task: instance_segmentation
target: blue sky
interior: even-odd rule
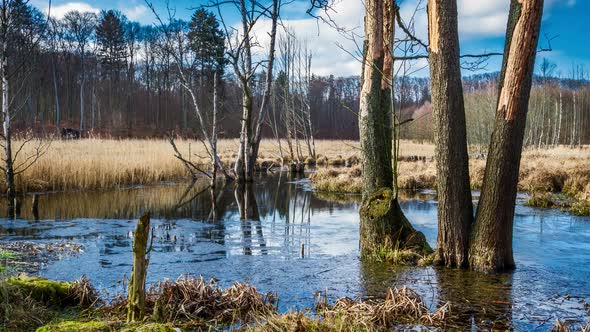
[[[565,77],[570,77],[572,64],[583,65],[586,71],[590,71],[590,0],[545,0],[545,6],[540,47],[547,47],[544,35],[554,38],[551,43],[553,51],[539,54],[538,59],[545,57],[557,64],[556,72]],[[360,74],[360,63],[344,50],[352,51],[356,49],[355,43],[332,28],[305,14],[309,0],[296,0],[282,8],[284,23],[302,39],[306,41],[313,53],[313,71],[318,74],[351,75]],[[501,52],[503,48],[505,28],[510,0],[458,0],[461,53]],[[100,1],[70,0],[52,0],[52,16],[57,17],[63,16],[68,10],[95,11],[112,8],[122,11],[131,19],[146,24],[154,23],[154,17],[143,0],[106,0]],[[362,0],[336,0],[331,17],[339,26],[346,27],[357,35],[362,35],[362,27],[364,8]],[[175,8],[177,18],[189,19],[194,8],[207,4],[208,0],[169,0],[171,6]],[[405,0],[401,2],[402,16],[407,22],[417,6],[421,8],[425,7],[426,0]],[[424,40],[427,36],[427,28],[425,10],[417,11],[415,20],[416,34]],[[238,18],[235,8],[227,6],[222,12],[227,23],[232,25],[237,23]],[[500,68],[501,58],[497,57],[489,61],[484,71],[495,71]],[[268,22],[261,22],[258,32],[260,43],[264,45],[266,38],[265,28],[269,26]],[[166,0],[150,0],[160,12],[165,12]],[[30,0],[32,4],[43,10],[47,8],[48,0]],[[425,60],[414,64],[415,69],[427,67]],[[413,74],[419,76],[428,76],[427,68]]]

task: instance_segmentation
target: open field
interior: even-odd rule
[[[21,192],[65,190],[97,190],[114,188],[120,186],[152,184],[164,181],[175,181],[187,176],[185,168],[174,156],[173,149],[167,141],[162,139],[134,139],[126,140],[104,139],[85,139],[81,140],[56,140],[51,142],[44,155],[32,166],[16,178],[17,190]],[[327,157],[326,164],[343,165],[345,160],[358,155],[359,142],[349,141],[327,141],[316,141],[317,154]],[[208,163],[208,156],[202,143],[195,140],[177,140],[176,144],[185,157],[191,156],[191,160],[198,163]],[[278,146],[275,141],[263,140],[258,161],[262,163],[280,165]],[[238,146],[238,139],[219,140],[219,155],[223,162],[229,166],[234,162]],[[407,142],[403,145],[408,155],[417,153],[431,155],[434,147]],[[36,142],[31,142],[26,145],[16,161],[16,165],[22,160],[34,153]],[[0,190],[6,191],[6,185],[3,177],[0,181]],[[21,145],[18,141],[14,143],[15,149]]]
[[[83,139],[83,140],[52,141],[45,154],[32,166],[17,177],[17,190],[21,192],[63,190],[100,190],[123,186],[153,184],[164,181],[173,181],[185,178],[187,174],[182,164],[174,157],[172,148],[166,140],[159,139],[145,140]],[[523,153],[519,186],[520,190],[535,193],[563,193],[579,200],[590,201],[590,147],[572,149],[562,146],[556,148],[541,150],[528,150]],[[317,164],[322,167],[318,173],[312,176],[312,181],[318,190],[334,192],[359,192],[360,186],[359,143],[354,141],[339,141],[323,140],[316,142]],[[402,140],[399,169],[400,188],[412,189],[434,188],[436,184],[436,175],[433,144],[422,144]],[[202,143],[194,140],[178,140],[176,144],[181,152],[196,163],[207,163],[208,156]],[[280,160],[276,141],[263,140],[258,163],[280,165]],[[219,141],[219,153],[222,160],[227,166],[232,165],[239,141],[227,139]],[[481,187],[486,161],[474,158],[470,162],[471,183],[474,190]],[[31,141],[22,151],[19,160],[32,153],[35,143]],[[4,179],[0,179],[0,189],[6,191]],[[331,167],[345,165],[352,167]]]

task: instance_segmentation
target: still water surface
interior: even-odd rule
[[[183,183],[103,192],[55,193],[41,196],[39,221],[27,213],[31,208],[25,205],[20,220],[0,220],[0,240],[5,241],[74,242],[83,245],[84,253],[45,265],[38,273],[49,278],[72,280],[85,273],[97,288],[113,292],[120,291],[120,280],[131,271],[132,232],[136,219],[143,211],[150,210],[155,231],[154,247],[148,272],[148,282],[190,274],[219,279],[223,287],[237,281],[251,283],[261,291],[276,291],[280,299],[280,310],[313,306],[317,292],[326,292],[331,300],[343,296],[357,298],[380,297],[388,287],[407,285],[416,290],[432,309],[451,300],[454,315],[459,317],[456,324],[474,328],[513,328],[519,330],[549,330],[557,318],[586,323],[590,318],[586,302],[590,302],[590,218],[573,216],[559,211],[528,208],[519,201],[516,210],[514,237],[514,253],[518,267],[513,273],[488,276],[469,272],[435,268],[395,268],[382,264],[369,264],[359,261],[359,198],[355,196],[328,197],[312,192],[306,180],[280,174],[260,177],[256,184],[244,191],[227,188],[212,197],[208,191],[201,193],[202,186],[190,187]],[[436,241],[436,202],[431,192],[403,199],[402,207],[416,228],[424,233],[432,246]]]

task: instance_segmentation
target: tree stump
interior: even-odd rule
[[[133,242],[133,264],[131,276],[128,289],[128,305],[127,322],[142,321],[145,313],[145,303],[146,295],[145,291],[146,275],[149,262],[149,255],[148,243],[150,227],[150,214],[148,212],[140,217],[135,230]]]

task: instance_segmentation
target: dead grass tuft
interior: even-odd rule
[[[322,315],[326,316],[333,315],[348,316],[352,320],[359,322],[367,322],[374,325],[386,327],[401,323],[419,323],[428,325],[432,325],[443,322],[450,308],[450,304],[447,303],[440,307],[435,312],[430,312],[418,294],[405,286],[401,288],[388,289],[385,300],[376,300],[360,302],[355,301],[349,298],[341,298],[331,307],[323,311]]]
[[[70,295],[78,302],[78,306],[82,308],[90,308],[98,304],[102,303],[99,292],[92,286],[89,279],[84,275],[82,277],[72,282],[71,283],[69,291]]]
[[[313,185],[315,190],[320,191],[334,193],[359,193],[362,189],[362,177],[361,179],[362,172],[359,166],[348,168],[330,168],[320,169],[314,173],[310,174],[309,178]]]
[[[430,312],[418,294],[405,286],[401,288],[388,289],[385,299],[376,299],[364,301],[356,301],[346,297],[338,299],[333,305],[327,305],[325,301],[318,303],[317,317],[312,317],[308,314],[300,312],[292,312],[282,315],[277,315],[267,318],[262,324],[250,328],[251,331],[339,331],[347,332],[358,331],[388,331],[395,327],[417,325],[438,326],[443,324],[448,317],[450,310],[450,304],[446,303],[433,312]]]
[[[255,288],[246,284],[236,282],[231,287],[224,289],[218,287],[215,280],[206,281],[203,277],[195,278],[184,276],[176,280],[166,280],[155,285],[149,289],[146,301],[146,312],[151,315],[150,320],[158,322],[185,323],[191,325],[216,324],[233,324],[239,321],[250,321],[258,317],[271,315],[276,313],[276,297],[274,293],[261,294]],[[120,296],[104,311],[122,316],[126,310],[127,298]]]

